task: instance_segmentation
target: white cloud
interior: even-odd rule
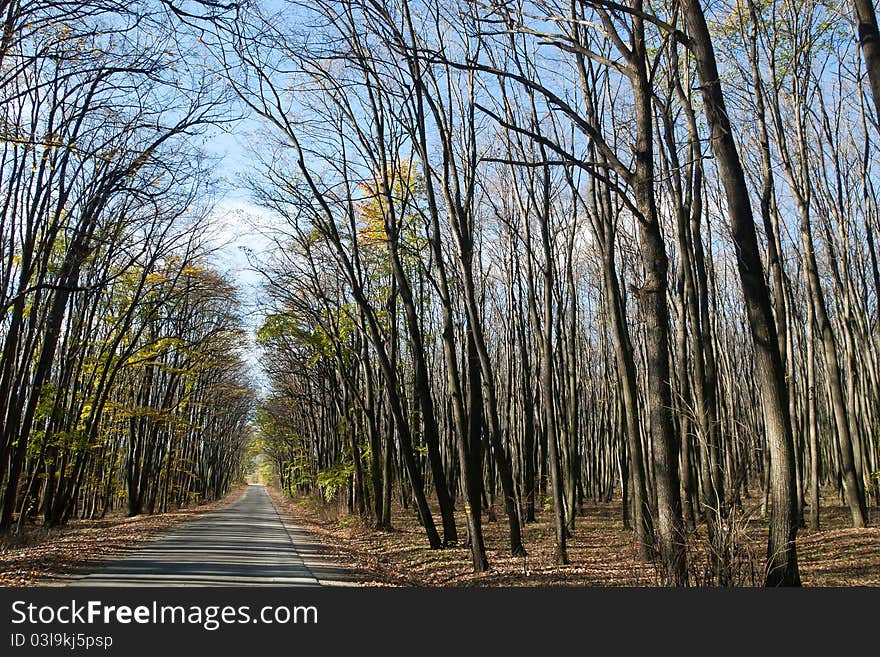
[[[238,287],[245,325],[250,334],[249,344],[245,347],[243,355],[251,367],[254,380],[261,388],[267,384],[258,364],[258,353],[253,334],[263,321],[263,314],[261,301],[262,281],[261,275],[252,268],[251,261],[258,263],[266,258],[272,247],[272,241],[266,236],[276,219],[271,212],[244,199],[238,198],[224,198],[216,204],[209,216],[212,227],[212,241],[216,251],[214,255],[215,265],[223,272],[227,274]]]

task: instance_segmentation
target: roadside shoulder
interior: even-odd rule
[[[370,556],[361,554],[350,546],[345,545],[313,519],[307,516],[301,506],[284,495],[274,487],[267,486],[267,490],[298,551],[308,567],[322,586],[411,586],[416,584],[384,570],[376,564],[370,562]]]

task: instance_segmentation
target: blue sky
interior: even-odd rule
[[[250,344],[245,346],[245,355],[252,368],[252,375],[256,384],[264,388],[266,382],[258,363],[258,350],[253,340],[254,333],[262,321],[260,298],[262,281],[260,275],[250,267],[247,251],[259,259],[270,251],[270,243],[264,233],[273,222],[273,217],[267,210],[252,203],[248,191],[242,186],[241,175],[253,170],[254,164],[247,141],[253,138],[257,127],[254,121],[246,119],[229,127],[229,131],[217,131],[204,147],[211,156],[219,158],[215,173],[221,180],[215,204],[210,216],[215,232],[215,238],[220,247],[214,258],[214,264],[238,285],[245,324],[250,333]]]

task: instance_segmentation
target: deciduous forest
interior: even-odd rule
[[[421,547],[465,557],[475,575],[490,571],[498,551],[524,560],[536,549],[529,525],[547,525],[548,559],[560,568],[575,567],[568,549],[600,507],[661,585],[800,585],[799,532],[824,532],[832,516],[858,532],[873,532],[880,506],[880,271],[877,243],[880,220],[880,35],[872,0],[280,0],[269,2],[14,2],[0,2],[5,27],[0,48],[2,232],[0,259],[0,482],[3,492],[0,531],[121,511],[135,516],[223,496],[256,459],[289,496],[322,500],[381,538],[415,518]],[[204,142],[239,129],[243,116],[256,128],[237,182],[273,222],[263,229],[271,246],[249,256],[263,282],[255,318],[243,312],[237,281],[216,264],[211,207],[221,184]]]
[[[18,528],[38,518],[51,527],[74,517],[99,517],[121,507],[130,515],[151,513],[224,493],[238,477],[256,395],[240,351],[244,332],[232,284],[212,266],[208,215],[211,172],[199,150],[198,134],[229,115],[216,81],[201,69],[182,70],[174,64],[186,42],[168,28],[168,16],[133,3],[3,2],[4,33],[0,56],[0,165],[2,242],[0,246],[0,480],[3,492],[0,531]]]

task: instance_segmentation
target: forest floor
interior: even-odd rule
[[[576,527],[568,542],[569,566],[554,565],[554,531],[550,512],[539,514],[537,522],[524,525],[523,540],[529,555],[525,559],[508,555],[507,547],[507,522],[501,509],[495,522],[484,522],[484,534],[491,570],[478,576],[472,573],[469,551],[463,540],[458,547],[430,551],[414,510],[394,507],[392,532],[379,532],[366,527],[360,519],[339,511],[338,506],[310,497],[288,498],[273,490],[272,495],[302,529],[318,538],[335,559],[359,569],[361,585],[443,586],[655,586],[659,581],[657,566],[640,560],[631,533],[623,529],[619,503],[589,503],[576,520]],[[822,530],[799,529],[798,550],[801,581],[806,586],[880,586],[880,533],[878,511],[872,507],[872,528],[850,529],[848,509],[830,504],[822,507]],[[734,546],[734,583],[745,587],[762,583],[762,563],[766,550],[766,523],[758,517],[756,507],[749,518],[737,519]],[[705,541],[699,533],[689,539],[690,582],[709,584]],[[465,520],[461,509],[456,515],[460,535],[464,534]]]
[[[346,565],[353,575],[353,583],[365,586],[654,586],[659,581],[656,565],[639,560],[631,532],[623,530],[619,503],[587,503],[568,542],[569,566],[554,565],[554,532],[550,512],[538,514],[538,522],[525,524],[522,536],[529,554],[526,558],[511,557],[507,550],[507,523],[501,509],[496,521],[484,523],[484,533],[491,570],[478,576],[472,573],[469,550],[462,544],[442,550],[429,550],[414,510],[395,506],[392,532],[379,532],[366,527],[360,519],[342,512],[339,507],[308,496],[292,499],[270,489],[277,508],[285,511],[291,523],[316,540],[315,549],[327,560]],[[223,500],[153,516],[109,516],[101,520],[73,521],[67,527],[48,529],[30,525],[22,536],[0,537],[0,586],[29,586],[59,583],[91,563],[116,556],[126,549],[199,514],[226,506],[242,494],[242,486],[231,491]],[[828,503],[822,509],[822,530],[817,532],[802,527],[798,535],[799,565],[804,586],[880,586],[880,530],[877,509],[871,508],[871,527],[860,530],[850,529],[848,509]],[[766,524],[754,512],[749,519],[741,519],[735,537],[736,585],[760,584],[760,571],[766,543]],[[706,547],[701,535],[695,534],[688,543],[691,582],[706,583]],[[456,515],[460,536],[464,534],[465,519],[460,509]]]
[[[99,520],[75,520],[63,527],[47,529],[39,525],[26,526],[22,535],[0,536],[0,587],[50,585],[80,570],[88,564],[114,557],[126,549],[180,523],[212,510],[224,507],[242,495],[245,485],[234,487],[223,499],[162,514],[127,517],[120,515],[111,515]]]

